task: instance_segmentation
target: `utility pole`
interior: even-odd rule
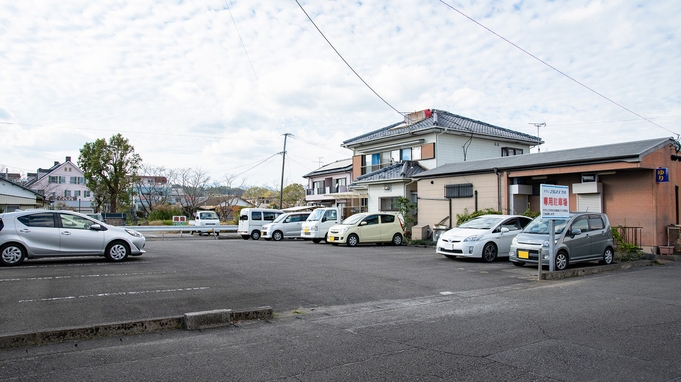
[[[287,137],[293,134],[289,133],[285,133],[284,136],[284,145],[282,155],[283,153],[282,166],[281,178],[280,193],[280,200],[279,209],[283,208],[283,193],[284,175],[285,163],[286,149],[286,145]]]
[[[537,144],[538,154],[540,151],[540,142],[541,140],[539,136],[539,128],[541,127],[545,127],[547,123],[543,122],[541,123],[528,123],[535,126],[536,128],[537,126]]]

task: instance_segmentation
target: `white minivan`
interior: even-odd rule
[[[255,208],[243,208],[240,212],[237,234],[241,235],[244,240],[251,238],[254,240],[258,240],[262,234],[262,229],[263,225],[273,222],[278,216],[284,213],[283,210]]]
[[[301,237],[304,239],[311,240],[315,243],[320,243],[323,239],[326,243],[328,236],[327,234],[330,227],[341,222],[341,212],[339,207],[330,207],[328,208],[319,208],[314,210],[302,225]]]

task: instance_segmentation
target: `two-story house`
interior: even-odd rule
[[[91,204],[93,197],[92,192],[85,185],[84,173],[72,162],[70,156],[66,156],[64,164],[55,161],[53,166],[48,169],[38,169],[36,173],[29,174],[29,178],[26,184],[26,187],[45,196],[46,201],[49,201],[53,207],[71,209],[85,213],[90,213],[94,212]]]
[[[362,212],[366,211],[366,200],[367,196],[366,192],[354,192],[349,190],[349,186],[352,181],[353,167],[352,159],[349,158],[336,161],[325,165],[303,176],[308,182],[306,193],[306,201],[308,205],[315,206],[333,207],[337,206],[341,208],[342,216],[346,217],[358,212]]]
[[[529,153],[530,148],[542,143],[539,137],[496,126],[441,110],[428,109],[406,115],[404,120],[343,142],[341,146],[353,150],[352,165],[352,180],[351,189],[355,191],[364,190],[367,194],[368,211],[393,211],[397,209],[395,202],[398,197],[405,197],[416,203],[418,193],[416,180],[411,176],[444,164],[517,155]]]

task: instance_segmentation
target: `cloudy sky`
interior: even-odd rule
[[[284,134],[288,132],[285,183],[304,183],[302,176],[323,164],[350,157],[351,152],[341,147],[342,141],[402,120],[400,113],[435,108],[534,135],[538,132],[533,123],[546,122],[539,132],[545,151],[674,135],[681,131],[681,7],[679,1],[579,0],[530,1],[456,0],[297,0],[350,66],[386,101],[387,105],[356,77],[323,38],[295,0],[192,0],[178,1],[0,0],[0,129],[3,139],[0,169],[26,173],[72,156],[75,161],[83,144],[120,133],[129,140],[146,165],[173,168],[202,168],[218,183],[228,174],[247,185],[279,187]]]

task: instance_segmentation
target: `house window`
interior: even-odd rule
[[[466,198],[473,197],[473,184],[468,183],[466,184],[455,184],[445,185],[445,198]]]
[[[338,178],[340,179],[335,179],[335,185],[334,190],[337,194],[339,192],[343,192],[347,191],[346,186],[346,178]]]
[[[410,148],[406,148],[401,150],[401,160],[404,161],[408,161],[412,159],[412,149]]]
[[[501,155],[502,157],[509,156],[522,155],[523,153],[523,149],[512,148],[508,147],[505,147],[501,148]]]
[[[380,204],[380,210],[383,211],[397,211],[399,210],[397,202],[398,198],[399,197],[386,197],[382,198],[379,198]]]
[[[70,177],[70,183],[73,184],[84,184],[84,177]]]
[[[84,192],[83,190],[83,196],[89,198],[91,196],[91,192],[89,190],[85,190]]]
[[[66,182],[64,176],[49,176],[48,181],[49,183],[53,183],[62,184]]]
[[[81,195],[81,191],[79,190],[75,190],[73,194],[75,198],[76,197],[80,197]]]
[[[324,190],[323,181],[314,181],[313,184],[314,194],[318,195],[323,194],[324,194]]]
[[[421,158],[421,146],[417,146],[412,148],[412,160],[420,160]]]
[[[71,190],[64,190],[64,196],[67,197],[71,197]]]

